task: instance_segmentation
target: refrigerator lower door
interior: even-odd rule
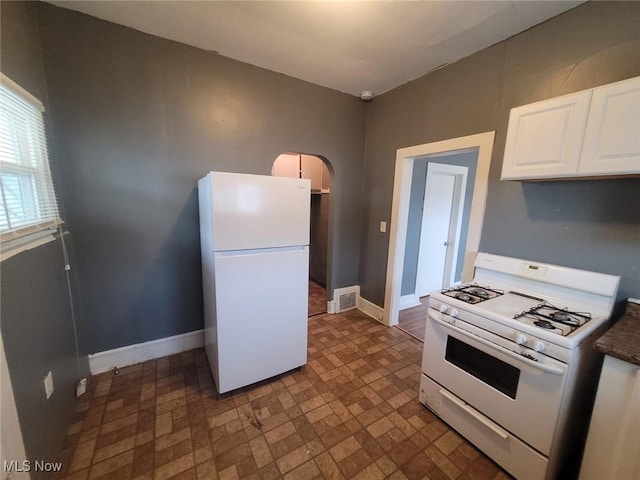
[[[234,252],[215,252],[214,259],[216,294],[216,345],[205,339],[218,392],[224,393],[266,379],[306,364],[307,358],[308,250],[307,246]],[[211,360],[211,355],[217,355],[217,362]],[[217,363],[217,377],[213,366]]]

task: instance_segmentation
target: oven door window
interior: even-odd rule
[[[520,370],[513,366],[506,363],[451,336],[448,336],[445,357],[448,362],[464,370],[486,384],[514,399],[516,398],[518,383],[519,382]]]

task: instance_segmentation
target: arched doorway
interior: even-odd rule
[[[327,312],[327,297],[326,288],[329,283],[331,253],[329,240],[330,222],[330,194],[333,181],[332,168],[327,160],[316,155],[294,152],[287,152],[280,155],[275,159],[271,172],[272,176],[277,176],[299,178],[308,178],[311,182],[309,269],[309,317]]]

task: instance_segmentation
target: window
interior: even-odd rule
[[[49,165],[43,115],[44,107],[38,100],[7,77],[0,73],[0,231],[4,251],[7,240],[9,247],[17,242],[23,244],[27,241],[51,233],[51,229],[61,223]]]
[[[445,357],[447,361],[460,368],[492,387],[515,400],[519,383],[520,372],[517,368],[502,361],[451,336],[448,336]]]

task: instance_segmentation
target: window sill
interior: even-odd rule
[[[23,252],[36,248],[55,240],[54,234],[59,230],[56,227],[43,230],[18,238],[7,241],[3,241],[0,252],[0,262],[3,262],[8,259]]]

